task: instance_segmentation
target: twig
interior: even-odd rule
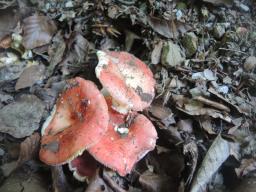
[[[229,49],[225,48],[219,48],[219,50],[223,50],[228,51],[236,52],[247,55],[248,56],[250,55],[246,53],[238,50]]]

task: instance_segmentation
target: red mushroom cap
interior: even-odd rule
[[[148,152],[154,149],[156,142],[157,137],[157,133],[152,123],[143,115],[135,113],[132,114],[131,122],[126,121],[128,116],[119,113],[109,108],[109,112],[110,118],[108,130],[105,135],[97,144],[92,147],[88,149],[88,152],[97,160],[106,166],[112,169],[117,171],[121,176],[128,174],[132,169],[135,163],[145,156]],[[111,106],[111,99],[107,98],[107,103]],[[124,135],[120,134],[119,132],[126,133],[128,134]]]
[[[80,154],[86,149],[92,146],[99,141],[106,131],[107,129],[109,118],[107,105],[105,99],[93,82],[79,78],[74,78],[76,79],[69,80],[67,89],[61,94],[56,103],[56,109],[45,123],[42,129],[42,136],[40,154],[40,159],[47,164],[54,165],[63,164],[71,160]]]
[[[84,151],[82,155],[77,157],[71,161],[70,161],[68,165],[70,170],[73,171],[73,174],[76,179],[83,182],[84,181],[91,178],[95,175],[97,168],[97,161],[86,151]]]
[[[126,114],[129,110],[140,111],[149,106],[153,99],[155,94],[154,90],[155,82],[153,75],[151,71],[146,64],[131,54],[125,52],[103,51],[97,51],[99,62],[95,70],[96,74],[104,88],[108,91],[112,98],[113,98],[114,102],[112,107],[119,112]]]

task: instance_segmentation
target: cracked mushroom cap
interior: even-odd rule
[[[98,78],[103,86],[112,97],[112,107],[119,112],[125,114],[130,110],[141,111],[150,105],[155,95],[154,89],[155,83],[152,72],[146,64],[131,54],[126,52],[104,51],[98,51],[97,54],[99,62],[95,70],[97,78]]]
[[[151,121],[147,119],[144,115],[134,112],[133,114],[125,115],[119,113],[110,108],[109,109],[110,120],[109,123],[108,130],[105,135],[97,144],[87,150],[97,161],[118,172],[122,177],[129,173],[132,169],[135,163],[144,157],[147,153],[155,148],[157,137],[157,133]],[[111,106],[111,99],[107,98],[107,103]]]
[[[92,146],[99,141],[106,131],[108,126],[109,117],[108,112],[108,107],[104,97],[93,82],[77,77],[68,81],[66,90],[61,94],[57,101],[55,109],[43,125],[42,132],[42,136],[40,153],[39,155],[41,160],[47,164],[54,165],[64,164],[79,155],[86,149]]]
[[[70,170],[73,171],[73,174],[76,179],[82,182],[91,178],[95,175],[97,168],[97,161],[86,151],[84,151],[82,155],[77,157],[68,163],[69,167]]]

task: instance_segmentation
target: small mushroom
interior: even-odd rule
[[[150,105],[155,95],[154,89],[155,83],[152,72],[146,64],[134,56],[126,52],[104,51],[98,51],[97,54],[99,62],[95,70],[97,78],[99,79],[104,89],[106,89],[112,98],[112,107],[119,112],[125,114],[131,110],[137,111],[141,111]]]
[[[121,114],[109,108],[109,113],[110,119],[109,123],[108,130],[105,135],[97,144],[87,150],[97,161],[118,172],[121,176],[125,176],[126,174],[130,173],[135,163],[144,157],[147,153],[155,148],[156,141],[157,137],[157,133],[151,121],[147,119],[144,115],[134,112],[127,115]],[[108,96],[106,99],[109,106],[111,106],[111,100]]]
[[[68,81],[66,90],[61,94],[51,115],[44,124],[42,130],[42,136],[40,153],[39,155],[41,160],[46,163],[52,165],[56,165],[63,164],[73,159],[84,152],[84,150],[94,145],[100,140],[107,130],[109,118],[108,111],[108,107],[104,97],[93,82],[77,77]]]
[[[86,151],[84,151],[82,155],[77,157],[68,163],[69,167],[70,170],[73,171],[73,176],[78,180],[82,182],[91,178],[95,175],[97,168],[97,161]]]

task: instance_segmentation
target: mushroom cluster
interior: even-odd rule
[[[134,56],[126,52],[102,51],[98,51],[97,54],[99,62],[95,70],[96,75],[102,84],[103,88],[100,92],[93,82],[77,77],[67,81],[67,85],[65,89],[59,97],[51,114],[45,122],[42,128],[42,137],[39,158],[48,165],[59,165],[68,163],[70,168],[77,179],[82,181],[93,176],[96,171],[98,162],[116,171],[122,176],[130,173],[135,163],[145,156],[147,153],[155,148],[157,137],[157,133],[151,121],[138,112],[141,111],[150,105],[154,97],[154,90],[155,82],[151,70],[140,60]]]

